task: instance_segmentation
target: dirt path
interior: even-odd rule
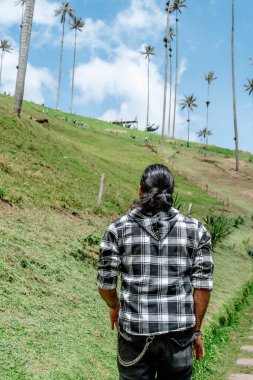
[[[224,201],[224,206],[231,211],[241,212],[247,214],[252,213],[252,208],[249,207],[253,200],[253,163],[243,160],[240,161],[240,171],[236,172],[234,168],[235,166],[234,159],[230,157],[228,158],[210,153],[201,151],[196,151],[178,150],[173,156],[168,158],[167,162],[177,171],[188,179],[196,183],[202,188],[206,190],[209,194]]]

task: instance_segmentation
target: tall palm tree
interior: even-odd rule
[[[188,117],[187,121],[188,125],[188,134],[187,147],[189,147],[189,142],[190,124],[190,110],[193,111],[193,108],[197,107],[196,101],[197,101],[196,97],[192,94],[193,95],[185,96],[180,105],[182,110],[186,108],[187,108],[188,113]]]
[[[155,49],[149,45],[147,46],[145,46],[145,51],[140,53],[143,54],[144,54],[146,59],[148,60],[148,83],[147,100],[147,115],[146,124],[146,128],[148,128],[149,124],[149,72],[150,56],[155,55],[154,51]]]
[[[12,47],[11,43],[7,40],[1,40],[0,43],[0,50],[2,50],[1,55],[0,72],[0,87],[1,89],[1,84],[2,70],[3,58],[6,52],[7,53],[11,53]]]
[[[205,127],[206,128],[204,128],[201,130],[197,132],[198,137],[201,139],[201,142],[203,138],[204,139],[204,143],[207,144],[208,144],[208,136],[211,136],[212,135],[212,131]]]
[[[76,45],[77,35],[77,31],[82,31],[82,29],[85,25],[85,21],[81,18],[77,18],[76,16],[73,16],[72,20],[70,22],[71,28],[69,29],[75,30],[75,34],[74,51],[73,64],[72,79],[71,98],[71,103],[70,110],[72,114],[73,102],[74,84],[75,71],[76,53]]]
[[[239,151],[238,153],[239,148],[238,135],[237,121],[236,102],[236,89],[235,74],[234,53],[234,4],[234,0],[232,0],[232,23],[231,44],[231,51],[232,71],[232,80],[233,100],[233,105],[234,125],[234,131],[235,151],[236,167],[236,171],[239,171]]]
[[[204,128],[203,129],[203,134],[204,140],[206,144],[207,146],[208,144],[208,136],[211,136],[212,135],[212,131],[210,130],[206,127]]]
[[[31,33],[35,3],[35,0],[26,0],[26,3],[24,15],[23,25],[21,33],[21,39],[19,53],[19,59],[17,75],[16,83],[14,111],[19,118],[22,106],[24,92],[26,73],[28,58],[29,49]]]
[[[58,81],[57,94],[56,107],[58,110],[60,103],[60,89],[61,85],[62,69],[63,48],[65,30],[65,26],[66,16],[68,15],[73,18],[73,10],[70,6],[68,1],[66,2],[62,2],[62,5],[56,10],[55,11],[55,16],[60,16],[60,21],[62,25],[62,35],[61,44],[60,55],[59,72]]]
[[[198,138],[199,136],[201,143],[202,141],[204,136],[203,132],[203,128],[201,131],[200,129],[197,133],[196,131]]]
[[[169,103],[168,122],[168,136],[170,136],[171,115],[172,96],[172,51],[173,51],[172,47],[172,43],[174,39],[175,35],[174,31],[172,27],[170,27],[169,34],[169,57],[170,75],[170,81],[169,79],[170,84],[169,99]]]
[[[178,79],[179,68],[178,65],[178,58],[179,42],[178,23],[179,22],[178,13],[182,14],[181,13],[181,9],[186,7],[185,0],[173,0],[173,4],[171,6],[171,12],[176,12],[176,65],[175,84],[174,104],[173,124],[173,130],[172,137],[175,138],[175,133],[176,113],[177,93]]]
[[[208,126],[209,116],[208,114],[210,102],[209,97],[209,88],[213,81],[217,79],[217,76],[216,78],[215,73],[211,71],[204,75],[204,80],[208,81],[207,82],[207,99],[206,104],[207,108],[206,119],[206,127],[208,130]]]
[[[250,94],[248,95],[252,95],[252,103],[253,101],[253,79],[246,79],[248,80],[248,84],[244,85],[244,87],[246,87],[245,91],[246,91]]]
[[[165,62],[164,81],[164,90],[163,109],[162,126],[161,145],[161,151],[163,152],[164,139],[165,123],[166,110],[167,96],[167,86],[168,72],[168,68],[169,48],[169,26],[170,6],[170,0],[166,2],[166,8],[165,10],[167,14],[167,15],[166,35],[164,39],[165,45]]]

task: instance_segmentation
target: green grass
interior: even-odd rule
[[[155,162],[163,162],[167,159],[155,154],[145,147],[144,138],[146,134],[140,131],[130,131],[117,137],[106,129],[126,130],[101,121],[80,117],[87,125],[83,127],[74,126],[69,115],[69,122],[60,119],[64,114],[58,112],[58,118],[54,118],[55,110],[49,110],[50,127],[31,122],[28,116],[45,117],[40,106],[25,101],[21,120],[16,119],[12,113],[13,98],[0,95],[0,142],[1,146],[0,161],[0,322],[0,379],[7,380],[92,380],[98,378],[112,380],[117,380],[116,360],[116,333],[110,331],[107,308],[97,294],[95,262],[89,259],[77,260],[73,255],[80,247],[80,240],[91,234],[101,236],[110,221],[127,212],[137,193],[141,173],[146,166]],[[215,286],[206,324],[210,324],[223,306],[237,294],[243,285],[252,275],[252,260],[247,254],[247,247],[252,246],[252,220],[246,217],[245,224],[234,231],[217,249],[214,255],[215,267]],[[184,203],[182,211],[187,212],[189,203],[193,203],[193,216],[201,218],[207,214],[209,207],[222,208],[222,202],[212,197],[185,177],[175,173],[176,189]],[[97,210],[97,198],[101,173],[106,175],[105,190],[101,209]],[[159,136],[151,135],[152,144],[158,145]],[[134,140],[130,137],[133,132],[138,137]],[[90,253],[97,256],[92,248]]]

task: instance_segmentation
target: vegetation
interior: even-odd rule
[[[24,17],[22,21],[21,35],[20,39],[20,43],[19,58],[16,83],[15,94],[15,100],[14,111],[17,116],[20,117],[21,108],[22,106],[24,93],[26,73],[28,58],[29,49],[31,34],[33,18],[35,4],[35,0],[26,0],[25,4]]]
[[[205,127],[206,128],[204,128],[201,130],[197,132],[198,137],[202,140],[202,138],[204,139],[204,143],[208,145],[208,136],[211,136],[212,134],[211,130],[209,130],[209,129]]]
[[[239,148],[238,135],[237,120],[236,99],[236,90],[235,73],[234,52],[234,0],[232,0],[232,28],[231,49],[232,69],[232,80],[233,100],[233,106],[234,126],[234,133],[235,149],[236,171],[239,171],[239,154],[238,152]]]
[[[76,53],[77,32],[78,31],[82,31],[82,29],[85,25],[85,21],[80,18],[79,16],[79,18],[74,15],[73,16],[71,22],[70,20],[71,29],[75,31],[74,51],[73,64],[72,79],[71,98],[70,112],[72,113],[73,111],[73,103],[74,85],[75,71]]]
[[[253,98],[253,79],[248,79],[248,84],[244,85],[246,87],[245,90],[246,91],[250,94],[248,95],[252,95]]]
[[[206,75],[205,73],[204,80],[208,81],[207,82],[207,96],[206,105],[207,109],[206,114],[206,128],[204,129],[208,130],[209,116],[209,107],[210,103],[209,96],[209,90],[210,86],[215,79],[216,81],[217,77],[216,78],[215,73],[210,71]]]
[[[192,112],[194,108],[197,107],[196,100],[197,100],[196,97],[195,98],[193,94],[188,96],[187,96],[182,100],[181,105],[182,110],[186,108],[187,108],[188,114],[187,125],[188,123],[188,132],[187,147],[189,147],[190,133],[190,109]]]
[[[205,224],[211,235],[212,246],[213,250],[216,247],[217,243],[221,241],[233,232],[231,228],[232,224],[230,219],[223,213],[216,214],[213,212],[209,213],[204,219]]]
[[[70,1],[66,1],[61,3],[63,4],[56,10],[55,11],[55,16],[60,16],[60,21],[62,25],[62,35],[61,39],[60,58],[59,70],[58,83],[57,92],[56,109],[59,109],[60,105],[60,89],[61,85],[62,69],[63,49],[65,31],[65,27],[66,17],[68,16],[72,18],[73,16],[73,10],[70,6]]]
[[[12,49],[12,47],[11,43],[7,40],[1,40],[0,43],[0,50],[2,50],[1,55],[0,72],[0,89],[1,87],[1,82],[2,72],[3,62],[3,58],[5,54],[6,53],[10,53]]]
[[[178,79],[179,69],[178,60],[179,40],[179,32],[178,28],[179,16],[178,14],[182,12],[182,8],[186,8],[185,0],[173,0],[173,2],[170,8],[171,8],[171,13],[176,13],[176,59],[175,78],[174,101],[173,125],[172,137],[175,138],[175,132],[176,116],[177,96]]]
[[[145,51],[143,51],[140,53],[145,55],[145,60],[146,58],[148,63],[147,68],[148,68],[148,72],[147,79],[148,77],[147,95],[147,111],[146,128],[150,127],[149,126],[149,106],[150,92],[150,88],[149,84],[150,80],[150,75],[149,71],[150,63],[150,56],[155,55],[154,51],[155,49],[149,45],[147,46],[145,46]]]
[[[171,114],[172,96],[172,51],[173,51],[172,47],[172,43],[174,39],[175,35],[173,28],[170,27],[169,34],[170,39],[169,40],[169,57],[170,75],[170,84],[169,99],[169,103],[168,122],[168,136],[170,136],[171,132]]]
[[[115,363],[116,335],[112,333],[107,319],[108,310],[97,294],[96,277],[96,264],[99,240],[108,224],[119,215],[126,212],[136,196],[141,172],[150,163],[164,161],[144,145],[145,133],[135,130],[136,140],[131,139],[131,131],[100,121],[82,117],[75,117],[80,121],[84,121],[87,126],[83,127],[73,123],[72,116],[59,112],[48,109],[49,126],[44,126],[31,120],[28,116],[39,117],[45,107],[24,101],[21,118],[17,120],[11,113],[13,97],[0,95],[1,150],[0,163],[1,198],[0,203],[0,240],[1,252],[0,267],[1,289],[1,323],[0,338],[2,343],[0,349],[1,360],[0,377],[4,379],[19,380],[27,378],[32,380],[71,379],[117,379],[117,371]],[[253,244],[251,233],[252,221],[245,216],[245,222],[229,236],[229,240],[217,245],[214,253],[215,269],[215,285],[209,311],[206,317],[206,329],[218,314],[222,316],[222,308],[237,295],[243,285],[252,275],[251,265],[252,259],[247,254],[245,243],[249,238],[247,246]],[[222,208],[222,201],[211,197],[203,190],[172,169],[175,174],[175,206],[187,214],[189,202],[193,205],[192,216],[202,219],[211,205],[216,208]],[[105,173],[105,186],[101,210],[97,210],[97,198],[101,173]],[[198,155],[199,146],[193,143],[189,149],[177,142],[177,147],[185,154]],[[150,139],[153,146],[159,147],[159,136],[151,135]],[[116,135],[113,128],[124,133]],[[209,153],[215,155],[223,153]]]
[[[212,324],[206,328],[204,336],[206,352],[206,359],[201,363],[195,363],[193,380],[222,380],[234,371],[234,373],[238,373],[238,365],[235,371],[236,354],[238,356],[241,345],[238,341],[243,335],[245,339],[247,333],[249,333],[252,321],[252,306],[253,282],[250,281],[244,285],[232,302],[229,302],[224,308],[216,317]]]

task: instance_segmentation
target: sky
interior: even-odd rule
[[[85,28],[78,33],[74,101],[73,111],[77,114],[109,121],[120,120],[134,120],[137,116],[139,129],[145,129],[147,104],[147,61],[141,53],[148,44],[156,49],[150,63],[150,124],[162,125],[164,82],[164,66],[165,50],[163,41],[166,25],[165,0],[71,0],[70,4],[77,17],[82,17],[85,21]],[[198,106],[190,115],[190,139],[198,142],[197,131],[206,127],[206,112],[207,82],[203,79],[205,72],[214,71],[217,78],[210,87],[209,126],[213,134],[209,139],[209,143],[228,148],[234,147],[231,71],[231,0],[186,0],[187,8],[183,9],[179,19],[179,69],[178,104],[176,118],[176,137],[187,139],[187,112],[181,110],[180,104],[185,95],[195,94]],[[54,12],[62,2],[47,0],[36,0],[25,92],[25,98],[55,109],[60,52],[61,28],[60,19],[54,16]],[[252,17],[253,11],[253,0],[235,0],[235,50],[237,111],[240,149],[253,152],[253,100],[245,90],[244,84],[253,77],[253,67],[249,58],[253,56],[253,47],[252,43],[253,29]],[[1,91],[14,94],[20,32],[21,6],[15,6],[15,0],[0,0],[0,39],[8,39],[12,44],[13,52],[4,56],[3,63]],[[66,22],[63,58],[63,70],[60,101],[60,108],[64,111],[70,112],[71,82],[73,59],[74,33]],[[175,27],[175,16],[170,19],[171,27]],[[173,44],[173,55],[176,48]]]

